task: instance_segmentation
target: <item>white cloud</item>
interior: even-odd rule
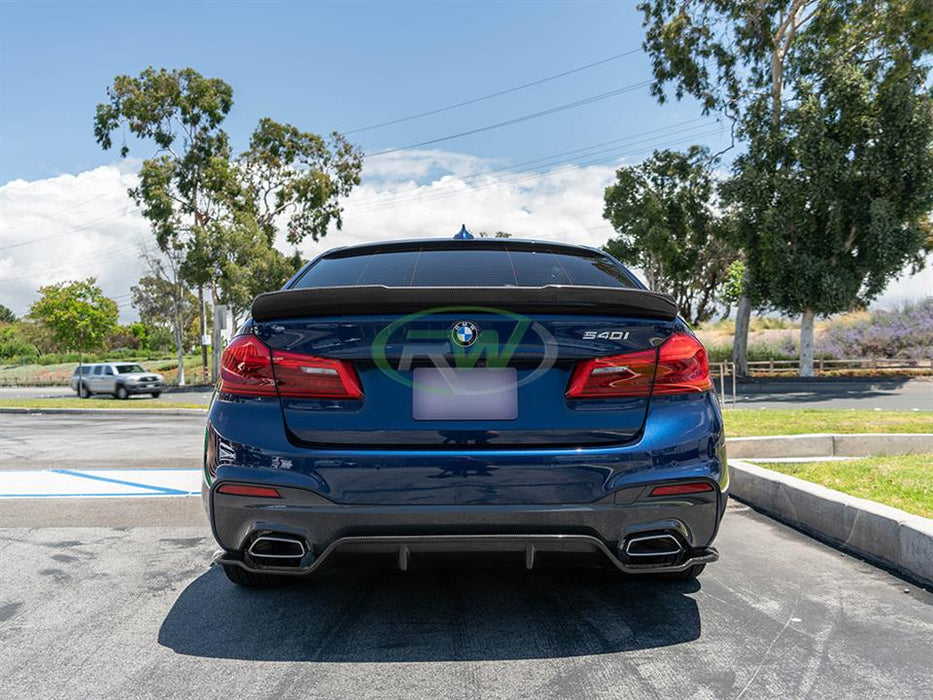
[[[123,321],[134,316],[129,301],[129,288],[143,272],[139,257],[140,246],[148,237],[149,227],[127,196],[127,188],[135,183],[135,163],[127,162],[117,166],[100,167],[77,175],[66,175],[29,182],[15,179],[0,188],[0,301],[18,314],[23,314],[37,297],[37,290],[41,285],[96,276],[105,293],[119,302]]]
[[[456,174],[460,176],[467,176],[487,171],[494,166],[502,164],[492,160],[464,154],[433,150],[413,150],[409,151],[398,151],[367,159],[364,165],[366,181],[389,184],[394,182],[413,183],[432,176],[436,177],[445,174]]]
[[[612,230],[602,218],[603,190],[613,177],[615,165],[561,166],[537,173],[511,171],[495,161],[440,151],[398,152],[366,161],[364,182],[347,200],[343,231],[333,231],[319,243],[307,241],[300,247],[307,258],[334,246],[397,238],[452,237],[464,222],[471,231],[506,231],[518,237],[539,238],[595,246],[604,244]],[[123,323],[136,317],[129,303],[129,288],[145,272],[139,253],[142,244],[152,245],[148,226],[125,192],[135,181],[136,162],[128,161],[75,175],[67,175],[30,182],[17,180],[0,187],[0,301],[21,315],[35,299],[39,285],[96,275],[105,293],[120,302]],[[886,306],[933,293],[933,270],[894,282],[878,303]]]
[[[505,231],[517,237],[542,238],[591,245],[602,245],[613,231],[602,218],[603,190],[614,175],[614,166],[563,166],[541,173],[513,172],[490,161],[433,152],[427,157],[419,152],[409,159],[394,157],[390,179],[382,179],[387,170],[380,170],[377,177],[370,177],[371,165],[366,163],[366,180],[347,200],[343,231],[331,233],[321,241],[302,244],[302,252],[308,257],[334,246],[395,238],[452,237],[464,223],[473,233]],[[433,177],[423,178],[425,160],[443,171]]]

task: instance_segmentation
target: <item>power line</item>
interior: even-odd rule
[[[429,140],[368,154],[365,156],[371,158],[443,142],[523,122],[601,101],[645,87],[651,84],[652,80],[646,80],[613,90],[547,109],[524,115],[500,122]]]
[[[531,169],[524,171],[515,171],[513,177],[501,178],[485,185],[465,190],[434,192],[406,192],[407,197],[399,197],[378,203],[368,204],[358,208],[347,206],[347,215],[383,209],[389,209],[432,201],[474,192],[501,185],[545,179],[584,166],[606,163],[628,155],[654,150],[660,147],[670,147],[703,136],[713,135],[719,132],[719,128],[708,129],[706,123],[670,136],[682,136],[675,141],[660,145],[655,144],[629,151],[632,146],[654,139],[645,139],[630,142],[622,149],[609,149],[591,154],[590,159],[566,165],[543,173]]]
[[[27,241],[0,246],[0,250],[6,250],[23,246],[37,243],[66,235],[86,229],[92,226],[128,213],[135,208],[130,206],[112,214],[104,216],[81,225]]]
[[[535,164],[539,167],[557,164],[547,162],[559,158],[574,155],[582,155],[588,151],[596,149],[603,149],[607,146],[633,141],[639,137],[651,135],[660,135],[673,130],[689,131],[697,128],[700,122],[709,122],[709,117],[699,117],[688,120],[606,141],[601,142],[575,149],[554,153],[534,159],[523,161],[465,176],[457,181],[467,184],[484,179],[491,175],[501,172],[519,173],[532,171],[534,168],[521,169],[522,167]],[[356,207],[378,201],[384,203],[387,198],[381,195],[372,195],[358,198],[348,203],[348,207]],[[389,196],[389,202],[398,197],[415,194],[422,194],[419,186],[411,190],[402,190]]]
[[[80,207],[97,200],[110,195],[115,194],[115,192],[105,192],[96,196],[70,206],[51,213],[39,216],[38,218],[46,220]],[[20,224],[0,230],[0,234],[5,234],[33,224],[30,222],[24,222]]]
[[[430,195],[403,201],[390,202],[384,205],[370,205],[361,209],[348,211],[349,214],[386,209],[390,209],[454,197],[476,192],[505,184],[522,183],[550,178],[575,169],[579,167],[608,163],[623,157],[648,152],[659,147],[667,148],[691,141],[697,137],[715,134],[720,130],[716,129],[692,134],[686,138],[667,143],[662,146],[652,145],[630,150],[617,151],[610,154],[589,160],[571,164],[543,173],[532,172],[528,174],[519,174],[519,177],[502,179],[474,188]]]
[[[427,111],[342,132],[346,134],[353,134],[393,125],[441,113],[462,107],[471,105],[549,82],[638,53],[642,53],[642,48],[638,48],[556,74],[468,100]]]
[[[491,183],[465,191],[429,192],[410,191],[402,192],[388,200],[378,196],[371,196],[358,201],[348,209],[348,213],[360,213],[377,209],[389,209],[481,190],[496,186],[547,178],[570,170],[577,166],[600,163],[627,154],[615,148],[607,149],[603,147],[622,143],[626,149],[652,139],[637,139],[644,136],[663,134],[677,129],[679,135],[693,137],[715,133],[717,129],[709,130],[706,118],[700,117],[681,122],[578,148],[560,152],[465,177],[460,181],[467,184],[485,179],[498,172],[508,171],[512,176],[498,179]],[[120,245],[66,259],[55,265],[36,264],[19,270],[20,274],[13,277],[0,278],[0,283],[26,280],[39,273],[62,269],[86,261],[103,262],[123,258],[136,247]],[[587,157],[601,156],[595,160],[574,163],[545,173],[536,173],[533,168],[517,171],[515,167],[530,164],[557,165],[568,161],[546,162],[570,155],[580,155],[596,150]],[[69,230],[52,235],[62,235],[73,231]],[[81,228],[95,223],[89,222]]]
[[[80,263],[109,261],[127,256],[138,249],[136,245],[119,245],[89,253],[84,253],[75,257],[69,257],[54,265],[42,264],[34,264],[17,270],[17,276],[0,278],[0,283],[5,282],[27,280],[36,275],[68,268]]]

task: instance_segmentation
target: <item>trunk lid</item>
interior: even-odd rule
[[[644,424],[649,399],[645,396],[579,401],[564,396],[578,360],[656,349],[672,332],[676,308],[667,297],[638,289],[546,288],[371,289],[347,288],[303,289],[261,296],[254,306],[254,332],[273,350],[349,361],[357,372],[363,392],[362,401],[281,397],[284,423],[293,442],[311,447],[371,449],[489,449],[562,447],[625,443],[637,437]],[[346,309],[347,315],[334,313],[335,307]],[[352,313],[365,307],[372,313]]]

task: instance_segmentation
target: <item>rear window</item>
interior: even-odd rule
[[[395,287],[445,286],[542,286],[551,284],[585,286],[636,287],[628,274],[609,259],[601,256],[540,250],[498,248],[494,249],[422,249],[370,252],[359,255],[344,255],[321,258],[294,284],[294,288],[370,285],[383,285]]]

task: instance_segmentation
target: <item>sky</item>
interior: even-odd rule
[[[704,143],[717,151],[728,142],[727,130],[689,101],[660,104],[649,93],[650,63],[641,50],[641,18],[632,2],[357,3],[211,2],[115,3],[16,3],[0,0],[0,302],[24,314],[41,284],[96,275],[106,293],[120,303],[123,322],[134,318],[128,291],[143,271],[139,250],[153,244],[146,224],[125,194],[142,159],[152,156],[154,148],[126,136],[131,155],[125,160],[95,144],[92,128],[94,109],[117,74],[135,75],[147,67],[192,68],[233,85],[235,104],[224,125],[236,150],[245,150],[251,130],[264,115],[320,134],[339,129],[365,151],[363,183],[347,200],[344,229],[300,248],[306,257],[337,245],[387,238],[453,235],[464,222],[471,230],[508,231],[515,235],[602,245],[612,232],[602,215],[602,193],[619,164],[639,162],[655,148]],[[893,284],[878,303],[888,305],[931,293],[933,273],[928,272]]]

